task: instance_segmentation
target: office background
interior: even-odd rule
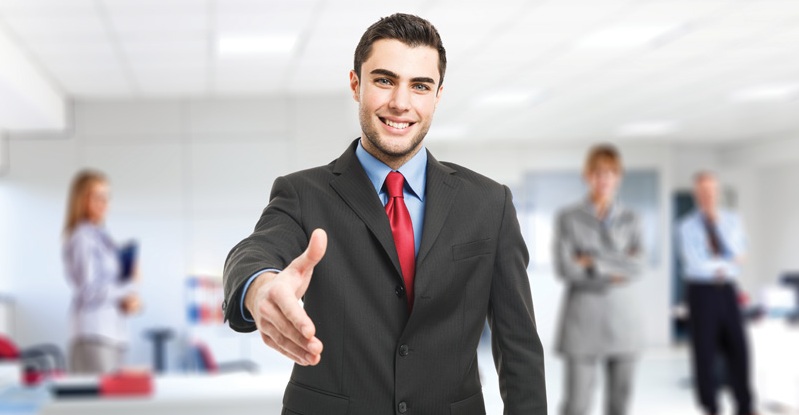
[[[187,332],[185,279],[191,275],[220,276],[227,250],[252,230],[276,176],[332,161],[358,133],[357,106],[349,95],[347,75],[359,34],[378,17],[397,11],[417,12],[438,26],[450,56],[444,94],[426,144],[438,159],[459,163],[511,186],[522,201],[531,177],[556,173],[578,174],[588,146],[602,140],[618,144],[628,169],[650,172],[657,182],[650,238],[656,252],[639,286],[649,350],[671,348],[673,194],[691,189],[691,174],[702,168],[719,172],[729,202],[742,213],[749,234],[750,258],[740,284],[755,300],[785,272],[799,270],[799,192],[795,184],[799,171],[799,5],[791,1],[491,1],[410,1],[401,5],[352,1],[249,1],[1,0],[0,9],[0,293],[13,299],[13,336],[21,345],[48,342],[67,347],[69,294],[60,257],[63,220],[69,179],[81,167],[95,167],[109,173],[112,197],[108,227],[115,238],[140,241],[143,313],[132,319],[131,364],[149,364],[152,352],[141,331],[160,325]],[[548,351],[551,347],[562,288],[549,267],[536,265],[529,271],[540,332]],[[287,366],[254,337],[213,329],[218,359],[246,357],[267,368]],[[171,342],[171,367],[178,367],[179,342]],[[520,205],[522,225],[535,214]]]

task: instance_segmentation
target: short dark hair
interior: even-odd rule
[[[446,52],[437,29],[428,21],[415,15],[397,13],[387,17],[383,17],[368,28],[362,36],[356,48],[354,56],[354,70],[359,79],[361,74],[361,66],[368,58],[371,52],[373,43],[379,40],[386,39],[398,40],[411,47],[427,46],[437,50],[439,57],[438,67],[440,77],[439,86],[442,86],[446,67]]]

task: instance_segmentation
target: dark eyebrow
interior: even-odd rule
[[[411,79],[411,81],[417,83],[426,83],[435,84],[435,82],[432,78],[426,77],[416,77]]]
[[[370,73],[376,75],[382,75],[387,76],[393,78],[399,78],[399,75],[391,71],[384,69],[375,69],[370,72]]]
[[[396,79],[399,78],[399,75],[389,70],[383,69],[378,68],[371,71],[370,74],[377,75],[381,75]],[[428,77],[415,77],[411,79],[411,82],[418,83],[426,83],[435,84],[435,82],[432,78]]]

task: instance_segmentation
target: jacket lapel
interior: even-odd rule
[[[399,276],[401,276],[401,270],[389,222],[383,206],[372,184],[355,154],[357,139],[334,164],[333,172],[336,176],[329,184],[353,211],[359,216],[382,246],[390,258]]]
[[[420,265],[434,244],[440,233],[455,200],[460,182],[453,177],[455,170],[440,163],[428,151],[427,180],[425,202],[425,216],[420,247],[417,257],[417,276]]]

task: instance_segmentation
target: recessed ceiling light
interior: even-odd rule
[[[525,91],[507,91],[497,92],[477,98],[475,104],[482,107],[496,107],[515,106],[532,105],[541,102],[544,98],[544,93],[539,90],[527,90]]]
[[[677,131],[678,127],[677,123],[673,121],[639,121],[621,125],[616,131],[616,135],[620,137],[631,137],[640,136],[653,137],[669,135]]]
[[[742,89],[735,91],[730,95],[730,99],[734,102],[754,102],[771,101],[788,100],[799,97],[799,83],[786,83],[784,84],[773,84],[756,86]]]
[[[217,43],[217,55],[221,57],[244,57],[269,55],[290,53],[293,49],[297,40],[297,36],[293,35],[233,35],[229,36],[219,36]]]
[[[678,29],[683,25],[656,25],[654,26],[631,26],[617,27],[598,31],[591,34],[578,41],[576,45],[578,48],[591,49],[619,49],[632,48],[642,46],[661,38],[665,38],[668,34]]]

